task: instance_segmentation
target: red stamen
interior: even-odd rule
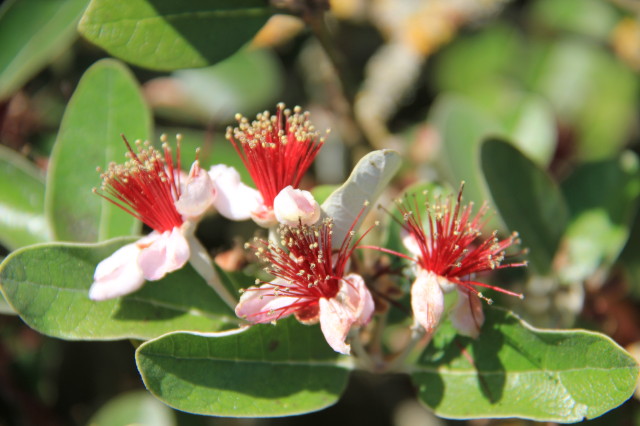
[[[178,154],[177,164],[173,163],[171,152],[166,140],[166,136],[162,135],[161,139],[163,143],[163,156],[147,142],[135,141],[137,154],[124,136],[122,136],[128,150],[126,155],[129,159],[123,164],[110,163],[106,172],[101,174],[103,181],[100,191],[94,189],[95,193],[127,212],[158,232],[164,232],[182,225],[183,221],[174,204],[180,195],[180,134],[177,138],[178,142],[177,150]]]
[[[309,121],[309,112],[302,113],[300,107],[295,107],[292,114],[290,109],[285,109],[284,104],[279,104],[275,117],[266,112],[258,114],[256,120],[251,123],[245,118],[240,115],[235,116],[240,126],[234,129],[228,128],[226,137],[233,145],[251,176],[267,207],[272,208],[274,199],[282,189],[290,185],[297,189],[302,178],[314,160],[324,142]]]
[[[525,262],[502,264],[505,257],[511,257],[504,253],[507,248],[519,242],[516,233],[501,241],[497,239],[495,231],[488,239],[477,242],[481,237],[481,228],[484,223],[488,208],[485,203],[473,217],[472,214],[472,203],[462,206],[462,195],[463,185],[461,185],[454,205],[450,196],[445,204],[438,200],[433,205],[426,203],[426,219],[429,229],[427,233],[415,195],[411,197],[406,196],[404,202],[398,202],[398,208],[402,216],[402,221],[397,220],[416,242],[420,252],[417,262],[422,269],[433,272],[451,282],[466,288],[474,294],[481,295],[473,286],[480,286],[522,298],[521,294],[469,279],[472,274],[511,267],[527,266]],[[389,250],[379,249],[384,252],[390,252]]]

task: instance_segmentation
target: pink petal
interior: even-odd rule
[[[135,242],[124,246],[119,249],[110,256],[99,263],[96,268],[94,276],[94,281],[89,291],[89,298],[96,301],[102,301],[125,295],[133,292],[139,289],[145,282],[142,272],[137,262],[140,249]]]
[[[459,332],[459,334],[475,338],[479,336],[480,330],[485,319],[483,311],[481,299],[463,288],[458,291],[458,299],[450,314],[451,321],[454,326]]]
[[[237,316],[246,320],[252,323],[265,323],[274,321],[287,316],[300,309],[308,300],[282,295],[276,295],[274,285],[278,286],[278,281],[276,280],[271,283],[263,285],[259,287],[250,287],[244,291],[235,310]]]
[[[137,243],[142,250],[138,258],[139,265],[143,272],[144,277],[148,280],[152,281],[161,279],[168,273],[176,270],[182,268],[190,256],[190,252],[188,243],[179,228],[173,228],[173,231],[166,231],[161,234],[153,232],[146,237],[147,241],[142,244],[142,240]]]
[[[310,192],[294,188],[290,185],[280,191],[278,195],[274,198],[273,208],[276,219],[281,223],[290,226],[295,226],[301,223],[304,225],[311,225],[319,220],[321,212],[320,207]]]
[[[183,186],[181,196],[175,203],[176,208],[179,213],[188,219],[196,218],[204,214],[207,209],[211,207],[214,199],[214,185],[206,171],[202,170],[199,166],[197,162],[193,162],[192,169]]]
[[[362,278],[356,274],[350,274],[342,280],[340,290],[336,296],[329,299],[321,298],[319,302],[320,310],[320,321],[321,329],[329,345],[337,352],[345,354],[350,354],[350,346],[345,341],[351,328],[356,325],[360,326],[365,325],[369,322],[374,310],[374,304],[373,299]]]
[[[438,276],[432,272],[420,270],[411,288],[411,302],[414,319],[414,323],[421,325],[425,330],[429,334],[433,333],[441,318],[444,308],[444,296],[439,281],[444,280],[444,278]]]
[[[262,197],[258,191],[242,183],[238,172],[232,167],[221,164],[210,168],[209,175],[215,189],[215,197],[213,201],[214,206],[220,214],[229,219],[234,220],[246,220],[251,218],[252,212],[256,210],[263,202]]]
[[[251,218],[253,219],[255,223],[262,227],[266,228],[270,228],[278,223],[273,209],[268,207],[264,204],[260,204],[251,214]]]

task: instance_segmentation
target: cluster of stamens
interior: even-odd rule
[[[135,141],[135,151],[123,135],[128,151],[125,155],[127,159],[123,164],[110,163],[106,171],[101,173],[102,184],[99,191],[94,188],[94,192],[138,219],[156,231],[161,232],[167,231],[179,226],[183,223],[183,219],[176,209],[175,202],[180,196],[180,148],[181,136],[177,135],[177,158],[175,164],[165,134],[160,138],[163,143],[161,152],[154,148],[149,142]]]
[[[461,286],[491,303],[473,286],[479,286],[492,289],[521,298],[521,294],[514,293],[504,289],[470,279],[475,273],[512,267],[526,266],[526,262],[502,264],[507,256],[506,249],[513,245],[521,244],[516,232],[500,241],[495,230],[486,240],[478,241],[482,235],[481,229],[485,223],[484,219],[489,207],[485,204],[472,216],[473,202],[462,207],[462,185],[454,202],[450,196],[446,202],[425,203],[427,231],[420,211],[416,197],[406,197],[396,203],[402,216],[400,223],[408,234],[412,236],[418,246],[420,254],[415,261],[424,270],[432,272],[450,282]]]
[[[258,114],[255,120],[251,122],[239,114],[235,116],[239,126],[235,128],[227,128],[226,138],[231,142],[249,172],[267,207],[273,207],[273,200],[280,191],[289,185],[298,188],[301,179],[312,163],[324,142],[310,121],[308,112],[302,112],[301,107],[294,107],[293,112],[280,103],[274,116],[267,111]]]

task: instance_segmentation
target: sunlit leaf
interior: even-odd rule
[[[638,376],[638,363],[606,335],[584,330],[546,330],[534,328],[511,313],[502,310],[485,308],[487,319],[477,340],[457,335],[450,323],[444,323],[415,366],[411,376],[419,389],[419,398],[440,416],[459,419],[493,417],[516,417],[553,422],[575,422],[596,417],[618,406],[633,394]]]
[[[582,165],[563,183],[562,188],[570,210],[571,216],[565,239],[565,257],[560,272],[565,280],[581,281],[593,274],[598,268],[610,266],[617,257],[628,238],[630,226],[637,207],[640,190],[640,173],[637,155],[626,151],[620,158]]]
[[[139,88],[130,71],[118,61],[107,59],[94,64],[83,76],[66,109],[50,162],[47,183],[46,211],[56,240],[93,242],[137,232],[139,224],[134,218],[115,206],[92,193],[92,189],[100,185],[100,179],[95,167],[105,168],[110,161],[124,162],[126,149],[120,134],[126,135],[131,140],[149,138],[151,122],[150,113],[141,96]]]
[[[272,14],[267,0],[195,0],[185,1],[163,0],[131,0],[124,3],[117,0],[92,0],[79,25],[79,31],[90,41],[98,45],[114,56],[136,65],[157,70],[169,70],[202,67],[221,61],[235,52],[252,38]]]
[[[336,402],[345,388],[349,372],[347,368],[339,363],[342,358],[328,346],[318,326],[305,326],[290,318],[278,322],[277,326],[265,324],[243,329],[214,334],[205,334],[178,332],[165,335],[145,343],[138,348],[136,355],[137,364],[147,389],[165,403],[180,410],[200,414],[239,417],[267,417],[297,414],[318,410]]]
[[[237,322],[234,314],[194,270],[189,266],[170,274],[160,281],[147,283],[141,290],[128,296],[96,303],[88,298],[88,293],[97,264],[131,239],[118,239],[96,245],[59,243],[36,245],[14,252],[0,265],[0,280],[5,298],[29,326],[42,333],[55,337],[72,340],[111,340],[128,338],[147,339],[175,330],[213,331],[228,328],[228,324]]]
[[[144,84],[145,95],[157,115],[172,121],[193,122],[207,124],[214,122],[231,122],[237,112],[247,114],[260,111],[274,104],[282,90],[283,82],[281,66],[274,53],[266,50],[253,50],[243,49],[225,60],[211,67],[175,71],[171,77],[159,77]]]
[[[104,405],[100,409],[89,421],[87,425],[96,426],[176,426],[175,414],[170,408],[160,402],[146,391],[132,391],[118,396],[110,400]]]
[[[10,250],[14,250],[20,247],[41,242],[45,242],[51,240],[51,234],[44,215],[44,200],[45,190],[43,174],[31,163],[10,149],[0,146],[0,243]]]
[[[522,239],[522,245],[530,250],[527,256],[535,270],[540,273],[549,273],[562,236],[566,228],[568,217],[566,203],[558,186],[545,171],[538,167],[509,143],[494,139],[489,139],[482,145],[481,156],[482,169],[493,200],[501,216],[509,228],[518,232]]]
[[[359,222],[353,229],[357,230],[361,221],[374,205],[380,195],[384,191],[401,164],[400,156],[393,150],[377,150],[366,155],[357,163],[347,181],[324,201],[321,206],[324,215],[333,219],[334,224],[332,241],[339,246],[345,238],[348,231],[354,223],[358,214],[365,208],[364,212]],[[366,208],[364,202],[368,202]]]
[[[9,96],[18,89],[57,56],[63,53],[77,37],[76,26],[79,19],[89,0],[9,0],[3,4],[0,10],[0,74],[0,101]]]
[[[446,95],[438,98],[430,111],[429,120],[440,132],[442,139],[442,149],[437,162],[444,178],[453,187],[458,187],[463,180],[465,184],[465,200],[472,201],[477,205],[481,205],[486,201],[490,201],[489,193],[485,185],[479,161],[480,151],[480,145],[483,139],[489,136],[504,133],[502,127],[495,119],[465,98],[457,95]],[[493,218],[487,226],[491,228],[498,228],[502,226],[499,220]]]

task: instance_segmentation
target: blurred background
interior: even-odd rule
[[[341,184],[356,161],[371,149],[390,148],[402,153],[405,163],[382,202],[387,202],[412,183],[435,180],[455,187],[466,180],[465,199],[480,202],[488,198],[478,152],[481,141],[488,135],[508,139],[560,188],[569,207],[569,217],[547,265],[536,261],[526,277],[517,277],[526,301],[509,306],[537,327],[582,327],[604,332],[632,353],[640,354],[640,221],[636,212],[640,187],[638,157],[639,143],[640,0],[333,0],[326,19],[328,34],[310,29],[298,16],[275,15],[246,48],[212,67],[163,73],[130,66],[154,115],[156,135],[183,133],[186,153],[202,145],[201,163],[241,164],[223,133],[238,111],[249,118],[281,101],[308,109],[318,130],[332,130],[305,186]],[[0,425],[293,425],[360,424],[408,426],[468,423],[475,426],[530,423],[522,420],[449,421],[436,418],[417,402],[408,376],[353,373],[346,393],[337,405],[317,413],[281,419],[229,419],[200,417],[171,410],[145,392],[136,369],[131,342],[67,342],[46,337],[25,326],[4,301],[0,299]],[[85,69],[108,54],[78,36],[76,25],[88,0],[8,0],[0,6],[0,252],[2,258],[15,249],[49,238],[37,219],[43,208],[44,175],[65,107]],[[251,236],[256,230],[250,223],[232,224],[212,217],[198,231],[215,254],[224,254],[237,240]],[[591,423],[640,425],[640,406],[635,398]],[[30,193],[12,191],[12,179],[25,179],[32,188]],[[491,225],[507,230],[497,215]]]

